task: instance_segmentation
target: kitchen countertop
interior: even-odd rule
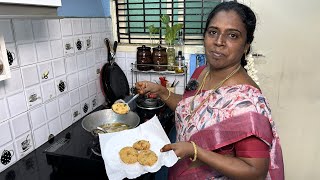
[[[102,175],[85,175],[76,173],[68,174],[64,174],[56,173],[55,168],[50,165],[47,161],[45,150],[51,145],[55,142],[60,139],[71,135],[72,137],[72,132],[78,132],[79,128],[82,128],[81,123],[83,118],[78,121],[57,135],[54,139],[47,142],[38,148],[33,151],[29,154],[15,163],[4,171],[0,173],[0,180],[59,180],[68,179],[68,180],[76,178],[77,179],[93,179],[97,180],[102,179],[107,179],[106,174]],[[154,174],[146,174],[138,178],[145,180],[149,179],[153,179]],[[103,109],[103,107],[101,106],[96,109],[92,112]],[[73,172],[77,172],[76,168]],[[87,170],[90,171],[90,169]]]

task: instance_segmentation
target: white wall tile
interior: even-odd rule
[[[85,68],[85,70],[79,71],[78,75],[79,73],[79,85],[81,86],[87,83],[88,82],[88,78],[87,71]]]
[[[82,34],[82,19],[80,18],[73,18],[72,20],[73,34],[74,35],[78,35]]]
[[[23,114],[17,116],[11,119],[11,123],[14,137],[16,138],[29,131],[30,131],[29,117],[27,113],[23,113]]]
[[[74,73],[67,76],[68,89],[71,90],[72,90],[79,87],[79,82],[78,73]]]
[[[151,79],[150,74],[138,74],[138,81],[150,81]]]
[[[66,73],[65,62],[63,58],[60,58],[52,61],[53,65],[54,76],[57,77],[65,74]]]
[[[10,114],[10,117],[12,117],[22,113],[26,111],[27,111],[27,106],[24,93],[22,92],[8,97],[7,98],[8,106]]]
[[[100,38],[100,34],[93,34],[92,37],[93,50],[94,49],[102,48],[101,47],[100,41],[101,43]]]
[[[124,71],[128,70],[126,68],[126,59],[124,58],[117,58],[116,62],[123,71]]]
[[[105,103],[105,97],[102,93],[98,93],[97,97],[98,101],[98,106],[99,106]]]
[[[34,150],[33,139],[31,134],[30,132],[26,134],[25,134],[21,137],[16,140],[15,143],[16,148],[17,152],[17,156],[19,160]]]
[[[13,33],[11,24],[11,20],[7,19],[3,19],[5,20],[0,20],[0,32],[4,37],[5,42],[14,42]]]
[[[46,115],[44,106],[41,106],[39,107],[29,111],[30,118],[31,124],[33,130],[36,129],[44,124],[46,124],[47,118],[46,120]]]
[[[61,115],[61,119],[62,129],[65,129],[71,125],[72,125],[73,120],[72,117],[71,112],[69,109],[68,111],[64,113]]]
[[[33,131],[34,137],[35,148],[38,148],[39,147],[46,142],[47,142],[49,134],[49,132],[47,124],[44,124],[44,125]]]
[[[82,115],[81,116],[81,111],[80,104],[75,105],[74,108],[73,106],[71,110],[73,121],[74,122],[79,121],[77,120],[81,119]]]
[[[79,103],[80,102],[80,98],[79,89],[76,89],[70,92],[70,102],[71,106],[73,106]]]
[[[103,62],[107,62],[108,58],[108,54],[106,49],[104,48],[100,48],[100,54],[102,63]]]
[[[95,52],[91,50],[90,51],[86,51],[86,59],[87,67],[90,67],[95,65]]]
[[[9,121],[5,121],[7,122],[0,123],[0,130],[1,134],[0,139],[0,147],[11,141],[12,141],[13,138],[12,137],[10,128]]]
[[[50,43],[47,41],[43,42],[40,42],[36,43],[36,45],[37,57],[39,62],[46,61],[52,58],[51,51]]]
[[[87,74],[88,73],[87,75],[89,83],[91,81],[95,81],[93,80],[97,79],[96,70],[95,66],[91,66],[93,67],[88,68]]]
[[[82,18],[82,22],[83,34],[87,34],[91,33],[91,22],[89,18]]]
[[[59,107],[58,100],[56,99],[52,101],[45,104],[46,116],[48,120],[52,120],[57,117],[59,116]]]
[[[85,50],[92,50],[93,48],[92,36],[90,35],[85,35],[87,36],[83,36],[84,46],[85,46]]]
[[[14,149],[13,143],[10,143],[10,144],[4,147],[0,148],[0,153],[1,155],[4,154],[4,153],[9,155],[10,152],[10,156],[5,159],[8,161],[7,164],[0,163],[0,172],[9,167],[17,161],[15,147]]]
[[[0,123],[7,119],[9,117],[7,108],[7,104],[5,99],[0,99]]]
[[[80,101],[82,101],[88,98],[89,96],[88,90],[88,86],[86,85],[82,86],[79,88],[80,97]]]
[[[60,39],[62,35],[61,32],[61,28],[59,19],[49,19],[48,21],[47,19],[49,32],[50,39]]]
[[[78,70],[82,70],[87,68],[86,59],[85,53],[80,53],[76,55],[77,65],[78,66]]]
[[[67,80],[65,76],[61,76],[61,77],[56,78],[55,84],[56,90],[56,94],[59,95],[67,92],[68,91],[68,87]]]
[[[27,103],[28,108],[34,107],[42,103],[42,99],[43,100],[41,92],[40,85],[36,85],[38,86],[34,86],[27,89],[25,91]]]
[[[100,49],[95,49],[94,52],[94,58],[96,63],[100,63],[102,61],[100,53],[101,53]]]
[[[63,44],[62,40],[58,39],[60,40],[56,40],[50,41],[51,48],[52,58],[59,58],[63,56],[64,54],[63,48]]]
[[[96,33],[99,32],[99,20],[96,18],[91,18],[91,31],[92,33]]]
[[[60,117],[58,117],[54,119],[48,123],[49,129],[49,133],[55,135],[55,136],[61,132],[62,131],[62,127],[60,119]]]
[[[82,102],[81,103],[81,112],[82,116],[84,116],[88,114],[91,110],[92,109],[90,105],[89,99],[86,100]]]
[[[71,19],[61,19],[60,22],[61,26],[62,36],[71,36],[72,34],[72,26]]]
[[[74,46],[73,44],[75,51],[76,52],[84,51],[85,50],[85,46],[83,37],[79,37],[81,36],[77,37],[74,37],[73,42],[74,42]]]
[[[11,65],[9,60],[9,66],[12,68],[12,67],[16,67],[19,66],[18,56],[15,44],[13,43],[6,43],[6,48],[9,52],[11,54],[13,62],[12,60]],[[7,58],[9,59],[9,57]]]
[[[37,41],[48,40],[49,38],[49,34],[48,30],[47,21],[45,20],[32,20],[32,25],[33,29],[34,39]]]
[[[77,62],[75,56],[69,56],[71,57],[66,57],[65,61],[66,67],[66,71],[68,74],[73,73],[75,73],[77,70]]]
[[[65,111],[70,110],[70,97],[68,93],[65,94],[60,97],[58,103],[59,101],[59,106],[60,112],[67,112]]]
[[[96,85],[97,93],[101,93],[101,89],[100,80],[98,80],[100,79],[96,80]]]
[[[22,45],[18,45],[17,48],[19,55],[20,64],[21,66],[28,65],[32,64],[37,62],[36,49],[34,44],[20,44]]]
[[[27,43],[32,42],[34,38],[33,36],[31,20],[25,19],[13,19],[13,26],[15,34],[15,39],[18,44],[23,43]]]
[[[97,96],[91,96],[89,99],[89,100],[91,104],[90,105],[92,110],[93,110],[98,107],[98,101]]]
[[[67,39],[63,39],[63,46],[64,54],[66,55],[73,54],[75,51],[74,43],[73,38],[65,38]]]
[[[42,84],[41,85],[41,89],[43,101],[44,102],[48,101],[56,97],[56,90],[54,80],[51,80],[46,82]]]
[[[53,79],[54,75],[53,77],[53,68],[51,62],[52,61],[47,61],[49,62],[39,63],[38,62],[39,78],[41,82],[43,82]]]
[[[39,76],[38,72],[37,67],[36,65],[29,65],[31,66],[26,66],[21,68],[22,74],[22,76],[24,84],[25,87],[29,87],[33,85],[37,84],[41,81],[39,81]]]
[[[15,69],[11,71],[11,78],[4,81],[4,88],[7,95],[15,93],[20,92],[23,90],[23,86],[21,73],[19,69]]]

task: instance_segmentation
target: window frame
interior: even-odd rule
[[[131,0],[116,0],[114,3],[114,8],[115,12],[113,17],[114,24],[116,24],[114,31],[117,37],[119,43],[126,44],[151,44],[149,32],[147,26],[151,23],[155,24],[155,26],[164,29],[160,19],[161,12],[158,16],[158,20],[152,21],[145,20],[147,16],[154,16],[156,15],[145,14],[146,9],[145,6],[153,3],[158,4],[158,8],[154,8],[160,12],[165,11],[169,15],[171,20],[170,22],[171,26],[177,23],[187,24],[193,23],[198,24],[200,23],[199,27],[194,28],[186,26],[183,27],[183,39],[186,45],[203,45],[203,35],[207,16],[210,12],[214,6],[210,7],[204,7],[204,3],[215,3],[216,6],[224,0],[139,0],[140,2],[136,3]],[[132,19],[133,15],[125,14],[125,11],[129,10],[138,10],[133,8],[129,7],[128,2],[131,4],[138,4],[144,6],[141,9],[143,13],[139,16],[145,19],[142,21],[130,21],[130,17]],[[201,3],[201,13],[187,13],[186,10],[191,10],[195,7],[186,7],[187,3]],[[157,44],[165,44],[164,37],[164,30],[155,36]],[[142,29],[143,32],[131,32],[135,28],[130,27],[130,23],[142,23],[144,27],[136,27],[136,29]],[[197,16],[202,19],[193,21],[191,20],[187,20],[187,15],[192,16]],[[197,33],[190,33],[191,29],[197,31]],[[160,6],[164,4],[168,4],[163,8]],[[175,18],[172,22],[172,15]],[[123,6],[128,6],[124,9]],[[133,14],[137,17],[139,15]]]

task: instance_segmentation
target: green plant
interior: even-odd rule
[[[173,45],[176,38],[177,34],[178,33],[181,28],[182,30],[183,24],[175,24],[172,26],[168,25],[170,24],[170,17],[166,14],[165,14],[161,16],[161,22],[166,26],[165,29],[165,40],[168,45]]]
[[[155,34],[158,34],[160,32],[160,28],[156,27],[153,26],[155,25],[151,25],[149,26],[148,27],[149,31],[150,39],[152,46],[154,44],[153,40],[155,39]]]

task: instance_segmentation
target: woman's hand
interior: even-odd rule
[[[151,93],[159,95],[161,92],[162,90],[163,92],[164,87],[158,84],[152,82],[146,81],[140,81],[135,84],[136,89],[139,94],[142,94]]]
[[[164,152],[172,150],[174,151],[178,158],[182,158],[181,159],[185,157],[193,157],[194,153],[193,145],[189,142],[176,142],[178,143],[168,144],[161,148],[160,152]]]

